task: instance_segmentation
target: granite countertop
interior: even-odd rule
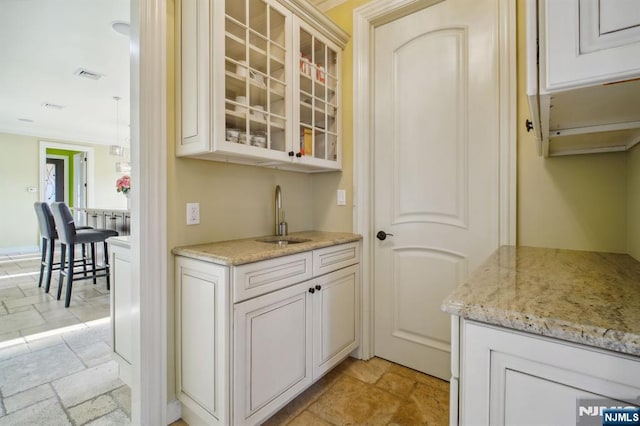
[[[627,254],[617,254],[541,248],[505,246],[499,249],[443,302],[442,309],[449,313],[473,320],[633,355],[640,356],[640,263]]]
[[[257,239],[268,238],[273,236],[258,237],[210,243],[174,248],[172,252],[173,254],[224,265],[239,265],[298,253],[355,241],[359,241],[362,237],[358,234],[348,233],[310,231],[292,233],[282,238],[307,239],[311,241],[281,246],[277,244],[256,241]]]

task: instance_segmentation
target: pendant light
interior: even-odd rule
[[[116,103],[116,144],[110,145],[110,154],[115,156],[124,157],[125,153],[125,147],[120,144],[119,123],[119,102],[122,98],[118,96],[114,96],[113,98]]]

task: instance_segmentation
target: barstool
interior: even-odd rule
[[[101,277],[106,277],[107,289],[110,289],[109,272],[108,253],[106,239],[110,237],[119,235],[117,231],[102,229],[99,230],[93,229],[76,232],[74,221],[68,206],[64,203],[56,202],[51,205],[56,228],[58,232],[58,236],[62,245],[61,260],[61,265],[66,265],[66,269],[61,266],[58,288],[57,299],[60,300],[61,296],[64,277],[67,277],[67,284],[65,302],[65,307],[69,307],[71,298],[72,286],[74,280],[94,279]],[[91,274],[85,275],[78,277],[74,276],[74,266],[75,246],[78,244],[91,244]],[[104,244],[104,267],[97,267],[95,256],[95,244],[101,242]]]
[[[54,263],[53,258],[54,260],[55,241],[58,237],[52,213],[48,204],[44,202],[35,202],[34,205],[38,220],[42,239],[42,247],[40,271],[38,287],[42,287],[45,269],[46,267],[46,277],[45,292],[49,292],[52,273],[53,270],[57,270],[61,267],[60,263]],[[82,243],[82,258],[77,260],[77,262],[82,262],[83,266],[83,270],[86,274],[86,268],[88,259],[86,256],[86,245]],[[82,226],[75,229],[80,230],[93,229],[87,226]]]

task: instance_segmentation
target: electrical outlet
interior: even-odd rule
[[[342,189],[338,189],[337,192],[337,205],[340,206],[345,206],[346,204],[346,190]]]
[[[186,206],[186,213],[187,217],[186,222],[187,225],[195,225],[200,223],[199,203],[187,203]]]

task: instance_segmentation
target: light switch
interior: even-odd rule
[[[186,224],[189,225],[195,225],[200,223],[199,203],[187,203],[186,206],[186,213],[187,217]]]
[[[345,206],[346,204],[346,190],[342,189],[338,189],[337,192],[337,205],[340,206]]]

